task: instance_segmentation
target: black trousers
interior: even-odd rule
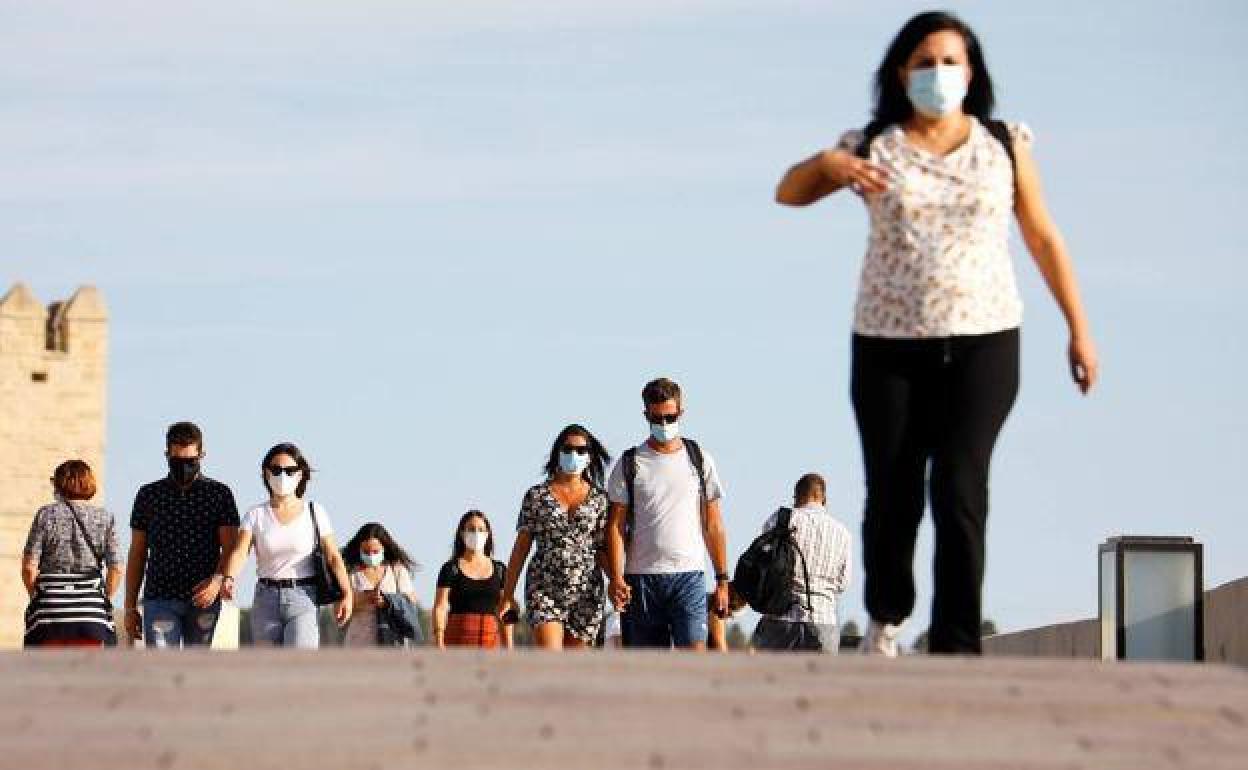
[[[874,621],[898,624],[912,613],[915,601],[913,558],[917,532],[929,493],[935,532],[934,591],[928,649],[935,653],[979,654],[982,592],[990,462],[997,436],[1016,399],[1019,383],[1019,330],[1013,329],[993,334],[932,339],[891,339],[854,335],[851,393],[860,435],[866,480],[866,500],[863,528],[866,609]]]

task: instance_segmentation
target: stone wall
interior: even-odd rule
[[[1248,667],[1248,578],[1241,578],[1204,593],[1205,658],[1207,662],[1230,663]],[[1093,618],[993,636],[983,640],[985,654],[1002,656],[1100,658],[1100,628],[1098,619]]]
[[[20,647],[26,594],[20,580],[20,557],[34,512],[51,500],[50,476],[58,464],[68,459],[85,459],[95,471],[100,488],[97,500],[103,497],[108,343],[107,312],[96,288],[82,287],[67,301],[42,305],[23,284],[18,284],[0,299],[0,648]]]

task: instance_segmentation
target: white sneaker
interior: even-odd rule
[[[871,620],[867,631],[860,644],[860,653],[867,655],[881,655],[886,657],[895,658],[899,653],[897,639],[901,630],[901,625],[889,624]]]

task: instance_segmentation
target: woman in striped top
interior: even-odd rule
[[[116,593],[123,575],[114,518],[105,508],[82,503],[95,497],[97,486],[94,475],[88,464],[79,459],[60,464],[51,480],[57,501],[43,507],[35,515],[23,554],[22,579],[31,600],[26,612],[25,646],[74,646],[95,647],[116,642],[111,597]]]

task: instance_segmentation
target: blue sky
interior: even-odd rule
[[[302,444],[320,472],[313,490],[344,537],[367,519],[383,520],[426,566],[417,587],[427,597],[461,511],[481,506],[506,534],[558,428],[583,420],[617,453],[644,436],[638,390],[652,375],[671,374],[688,390],[688,430],[717,455],[728,492],[725,507],[733,558],[806,470],[826,474],[833,510],[857,533],[862,500],[858,444],[847,395],[849,319],[866,232],[862,205],[845,195],[803,211],[773,205],[773,186],[785,167],[866,120],[869,77],[894,31],[922,5],[906,2],[461,2],[0,4],[0,284],[25,279],[46,302],[88,281],[102,287],[113,317],[107,503],[124,521],[136,486],[161,474],[163,426],[192,418],[206,429],[209,473],[232,484],[243,506],[263,498],[256,465],[267,446],[288,438]],[[1081,399],[1065,376],[1065,330],[1024,250],[1014,248],[1026,304],[1023,391],[995,458],[985,609],[1005,629],[1095,614],[1095,546],[1109,534],[1192,534],[1205,543],[1208,585],[1248,574],[1243,477],[1246,443],[1243,192],[1248,181],[1248,89],[1243,88],[1245,5],[1233,3],[952,3],[982,36],[1005,116],[1031,124],[1050,204],[1075,256],[1103,359],[1104,379],[1092,398]],[[910,635],[926,626],[931,542],[926,525],[916,567],[922,591]],[[862,620],[860,580],[843,600],[844,617]]]

